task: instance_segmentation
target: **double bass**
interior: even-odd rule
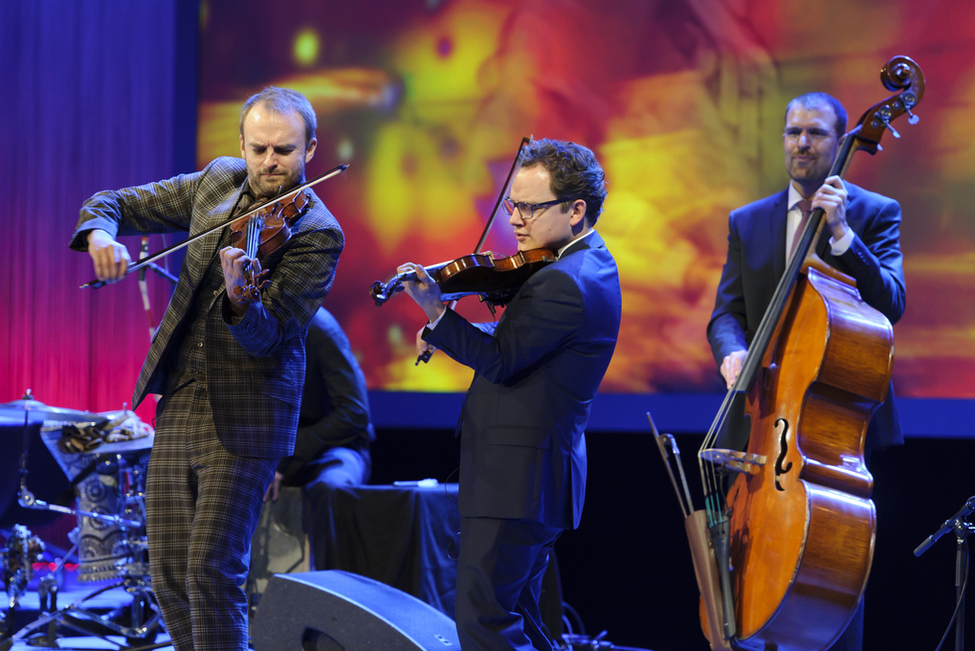
[[[825,649],[841,635],[852,618],[865,588],[873,557],[876,515],[870,496],[874,483],[863,458],[864,440],[870,417],[886,398],[893,366],[893,330],[885,316],[862,301],[854,280],[820,260],[814,248],[825,223],[823,209],[815,209],[802,233],[796,251],[752,340],[740,374],[727,395],[698,454],[705,499],[703,510],[692,511],[689,490],[677,491],[686,515],[685,523],[701,597],[701,625],[713,649],[774,649],[778,651],[816,651]],[[881,79],[886,89],[900,91],[870,108],[843,138],[829,175],[843,176],[856,150],[876,154],[885,129],[900,137],[889,123],[907,113],[913,125],[918,119],[912,112],[924,94],[924,75],[912,59],[897,55],[882,68]],[[745,411],[750,417],[750,435],[746,452],[715,448],[714,444],[740,394],[746,396]],[[676,448],[653,430],[665,460]],[[734,478],[727,490],[727,474]]]

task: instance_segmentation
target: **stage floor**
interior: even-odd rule
[[[43,638],[48,632],[48,624],[40,622],[40,601],[38,586],[45,573],[39,571],[23,596],[15,613],[14,632],[18,633],[30,625],[29,635],[14,642],[10,648],[0,642],[0,651],[27,651],[34,649],[55,648],[63,651],[78,650],[118,650],[147,651],[151,649],[173,651],[167,634],[161,630],[141,641],[114,634],[108,629],[104,629],[102,637],[80,633],[61,623],[55,628],[56,641],[39,640],[29,643],[30,638]],[[81,608],[88,613],[116,622],[124,621],[134,598],[122,587],[110,587],[113,582],[79,583],[75,572],[65,570],[57,598],[57,607],[61,610]],[[687,646],[680,649],[656,649],[653,651],[695,651],[701,647],[697,640],[689,640]],[[611,645],[598,647],[605,649],[631,649],[625,646],[611,647],[612,634],[611,630],[602,643]],[[594,648],[593,644],[583,644],[576,648],[588,650]],[[652,651],[646,648],[635,651]]]

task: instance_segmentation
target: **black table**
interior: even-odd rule
[[[314,516],[328,519],[325,559],[316,559],[316,569],[340,569],[371,578],[399,589],[424,601],[454,619],[457,558],[460,516],[457,506],[457,483],[422,486],[413,481],[396,484],[333,488],[327,498],[328,506]]]

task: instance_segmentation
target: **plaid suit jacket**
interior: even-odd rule
[[[312,191],[309,207],[293,228],[290,240],[262,264],[270,270],[270,285],[263,293],[261,302],[250,306],[243,318],[234,317],[225,295],[219,298],[224,328],[207,328],[204,340],[210,403],[218,437],[228,450],[241,456],[278,457],[293,453],[305,367],[305,338],[309,321],[328,294],[345,240],[340,226],[318,197]],[[247,178],[244,160],[221,156],[199,172],[179,175],[167,180],[120,190],[99,192],[84,203],[70,248],[87,251],[87,231],[99,228],[115,236],[184,231],[192,236],[229,219]],[[164,393],[167,386],[166,361],[180,346],[179,329],[194,300],[206,300],[196,295],[221,241],[222,229],[188,245],[173,298],[154,337],[134,392],[132,404],[137,405],[150,393]]]

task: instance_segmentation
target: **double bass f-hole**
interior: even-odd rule
[[[775,486],[778,491],[785,491],[780,482],[780,476],[789,472],[793,466],[792,461],[783,467],[783,463],[788,452],[788,442],[789,424],[787,420],[783,418],[779,418],[775,423],[775,427],[779,435],[779,440],[780,452],[776,460],[775,467]]]

